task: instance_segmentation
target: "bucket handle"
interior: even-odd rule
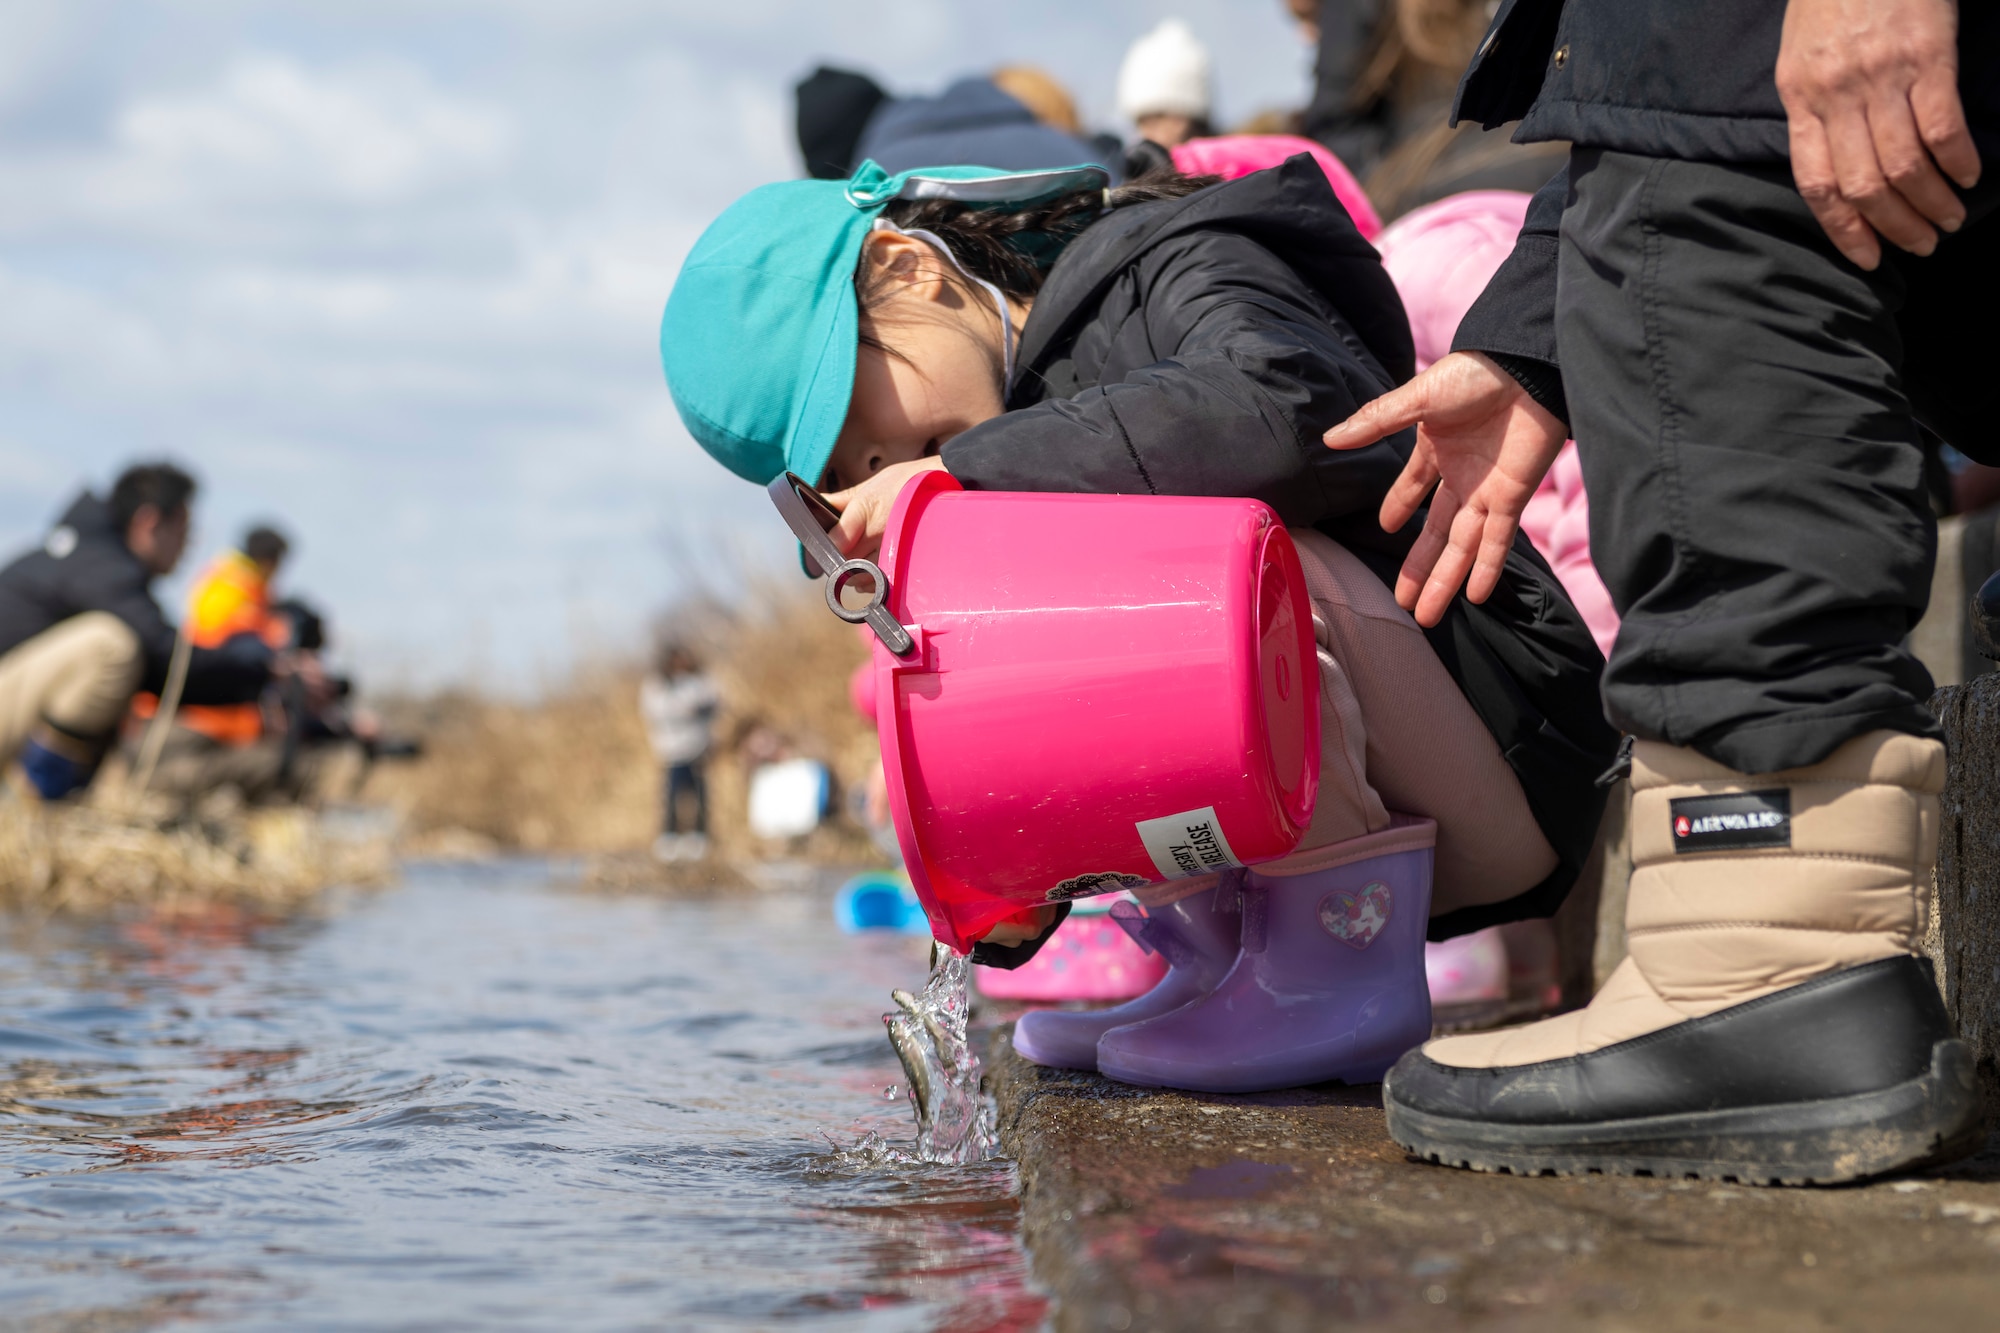
[[[812,575],[826,574],[825,597],[833,614],[850,623],[866,623],[889,650],[898,656],[908,655],[915,647],[910,633],[885,606],[890,589],[887,577],[874,561],[845,558],[826,535],[838,522],[840,516],[810,484],[787,470],[768,484],[767,491],[779,512],[803,547],[807,572]],[[872,580],[874,591],[863,608],[849,608],[840,601],[840,593],[849,580],[864,573]]]

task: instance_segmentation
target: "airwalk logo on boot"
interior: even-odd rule
[[[1789,788],[1723,795],[1679,798],[1669,801],[1674,852],[1681,853],[1791,846]]]

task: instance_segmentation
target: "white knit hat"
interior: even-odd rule
[[[1211,114],[1211,56],[1182,20],[1170,17],[1133,43],[1120,66],[1117,88],[1118,112],[1133,122],[1150,115],[1178,115],[1206,120]]]

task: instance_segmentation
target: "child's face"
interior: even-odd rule
[[[878,265],[882,281],[872,286],[880,294],[862,314],[862,330],[882,346],[860,346],[849,412],[820,486],[834,493],[855,486],[885,467],[934,455],[954,436],[1001,413],[1002,333],[998,313],[985,295],[946,278],[943,260],[922,240],[890,233],[872,235],[865,262]]]

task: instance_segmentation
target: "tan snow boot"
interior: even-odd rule
[[[1629,955],[1587,1008],[1518,1029],[1435,1040],[1397,1064],[1384,1087],[1392,1134],[1411,1151],[1448,1163],[1518,1170],[1602,1170],[1725,1175],[1748,1180],[1850,1180],[1960,1149],[1977,1131],[1979,1109],[1969,1049],[1954,1039],[1927,967],[1912,956],[1925,931],[1945,764],[1943,745],[1936,741],[1883,730],[1852,739],[1819,764],[1772,774],[1742,775],[1692,751],[1643,741],[1633,747],[1633,873],[1627,904]]]

